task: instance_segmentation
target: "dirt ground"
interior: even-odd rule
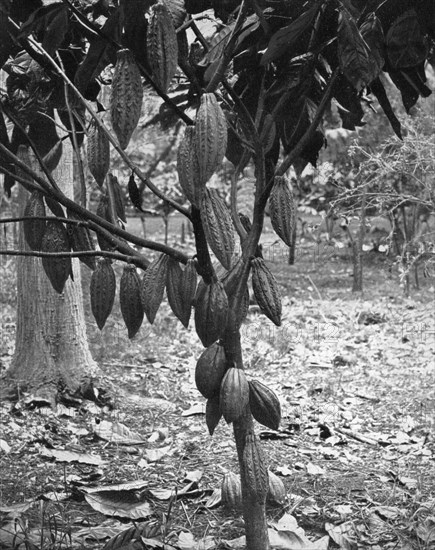
[[[281,505],[267,508],[272,529],[281,536],[279,548],[317,549],[428,550],[435,548],[435,278],[420,274],[420,289],[411,286],[410,297],[405,296],[396,265],[381,254],[366,255],[363,294],[352,294],[352,268],[347,249],[305,240],[300,245],[294,267],[287,264],[287,251],[267,232],[263,252],[281,287],[283,298],[283,324],[276,328],[252,305],[242,331],[248,378],[262,380],[278,394],[282,407],[282,424],[276,433],[258,426],[270,468],[284,482],[287,497]],[[128,341],[117,303],[105,329],[99,333],[86,302],[88,331],[94,357],[115,388],[110,407],[83,400],[60,403],[57,410],[37,407],[29,394],[17,402],[1,402],[0,468],[2,493],[0,543],[6,549],[26,543],[28,549],[105,548],[243,548],[243,523],[239,511],[226,510],[220,503],[219,489],[224,473],[238,470],[231,428],[222,421],[211,438],[204,422],[204,400],[194,386],[194,366],[202,349],[192,325],[186,331],[163,303],[153,327],[145,323],[133,341]],[[2,370],[9,366],[14,344],[14,260],[1,260]],[[84,287],[89,283],[89,271],[84,267]]]

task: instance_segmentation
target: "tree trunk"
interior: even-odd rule
[[[352,242],[353,256],[353,283],[352,292],[363,292],[363,245],[366,228],[366,198],[367,188],[364,188],[361,205],[360,224],[357,238]]]
[[[80,268],[78,259],[73,259],[73,269],[74,281],[68,280],[61,295],[54,291],[42,267],[41,259],[33,257],[17,257],[17,316],[15,352],[8,375],[14,385],[27,390],[32,390],[35,394],[52,402],[59,389],[66,389],[70,392],[86,393],[92,386],[92,380],[98,376],[100,370],[91,355],[88,344],[83,306]],[[73,193],[73,168],[70,144],[64,142],[64,151],[59,168],[52,174],[63,191],[71,197]],[[29,193],[20,185],[20,208],[22,213]],[[20,249],[29,250],[24,238],[22,227],[20,227]]]

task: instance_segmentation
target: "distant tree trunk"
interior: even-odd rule
[[[353,252],[353,283],[352,292],[362,292],[363,288],[363,263],[362,259],[363,255],[363,245],[366,228],[366,197],[367,189],[364,188],[361,205],[360,222],[358,234],[357,238],[352,242]]]
[[[288,264],[290,265],[294,265],[295,261],[296,252],[296,248],[297,228],[297,224],[296,222],[293,231],[291,245],[289,248]]]
[[[83,306],[80,266],[77,259],[73,260],[74,283],[69,278],[61,295],[54,291],[42,267],[41,258],[29,257],[17,257],[17,316],[15,353],[7,376],[13,384],[53,403],[57,392],[66,388],[69,392],[87,395],[92,388],[93,382],[101,373],[89,350]],[[52,174],[61,188],[69,197],[73,195],[73,168],[70,144],[64,143],[64,152],[59,168]],[[21,185],[19,199],[22,213],[29,194]],[[21,250],[28,250],[21,226],[19,238]]]

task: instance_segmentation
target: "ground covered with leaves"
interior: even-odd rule
[[[263,252],[281,286],[284,299],[282,327],[274,327],[252,304],[242,332],[248,377],[267,383],[281,398],[283,417],[279,432],[258,428],[272,472],[281,477],[288,493],[283,504],[269,508],[271,547],[303,550],[354,549],[428,550],[435,547],[435,370],[434,279],[427,278],[405,298],[395,267],[379,254],[366,259],[364,294],[351,294],[351,263],[341,251],[311,242],[300,248],[294,267],[287,264],[286,251],[270,242]],[[2,401],[1,410],[2,433],[0,443],[2,492],[0,544],[5,548],[22,547],[44,549],[78,548],[131,549],[149,548],[184,549],[244,548],[243,523],[239,510],[228,510],[221,504],[220,486],[224,472],[238,470],[231,428],[222,421],[211,438],[204,422],[204,401],[194,385],[194,366],[202,349],[192,325],[186,332],[164,303],[153,326],[144,325],[136,338],[129,342],[117,307],[101,334],[88,313],[88,330],[94,356],[114,388],[110,405],[71,399],[57,405],[57,410],[41,407],[27,393],[17,402]],[[2,367],[9,365],[14,343],[14,261],[2,262]]]

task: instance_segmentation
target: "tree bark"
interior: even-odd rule
[[[14,385],[20,388],[33,391],[35,395],[53,402],[56,394],[61,389],[66,389],[70,392],[85,394],[91,389],[93,380],[98,377],[99,368],[91,356],[87,338],[83,304],[80,267],[78,259],[73,259],[73,269],[74,283],[69,278],[61,295],[54,291],[42,267],[41,259],[33,257],[17,257],[17,318],[15,351],[8,377]],[[71,146],[64,142],[64,151],[60,165],[53,174],[60,187],[71,198],[73,194],[73,167]],[[19,198],[22,215],[28,195],[24,187],[20,186]],[[19,241],[21,250],[29,250],[25,241],[22,227],[20,227]]]

